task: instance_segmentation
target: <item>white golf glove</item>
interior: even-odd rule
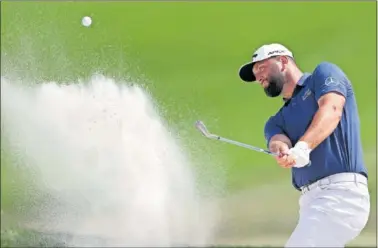
[[[310,156],[311,150],[306,142],[301,141],[297,143],[296,144],[293,148],[291,148],[288,153],[288,154],[293,156],[295,160],[296,164],[293,167],[300,168],[304,167],[310,163]]]

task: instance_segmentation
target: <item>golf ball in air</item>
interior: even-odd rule
[[[92,21],[92,19],[88,16],[86,16],[82,18],[82,25],[85,25],[83,26],[89,27],[91,25]]]

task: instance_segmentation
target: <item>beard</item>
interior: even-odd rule
[[[268,81],[269,81],[269,83],[268,87],[264,88],[264,90],[267,96],[272,97],[276,97],[280,95],[283,89],[284,84],[285,82],[284,78],[282,74],[277,73],[277,74],[270,77]]]

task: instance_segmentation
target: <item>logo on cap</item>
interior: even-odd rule
[[[283,50],[274,50],[276,51],[272,51],[268,53],[268,56],[276,53],[284,53],[287,51]]]

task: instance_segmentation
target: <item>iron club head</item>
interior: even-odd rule
[[[210,133],[207,129],[205,125],[202,121],[198,120],[197,122],[196,120],[195,126],[205,137],[210,138],[217,138],[217,136]]]

